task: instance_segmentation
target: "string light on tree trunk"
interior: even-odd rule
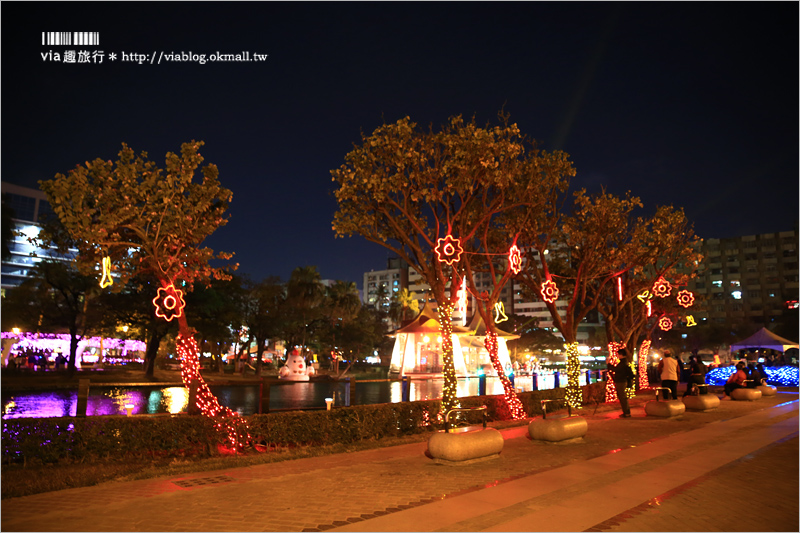
[[[639,386],[640,390],[649,389],[649,380],[647,372],[647,358],[649,354],[649,350],[651,345],[651,340],[643,340],[640,347],[638,362],[638,370]]]
[[[517,420],[525,418],[525,413],[521,402],[517,396],[512,385],[505,372],[499,360],[497,335],[495,332],[487,331],[487,335],[484,339],[484,344],[489,354],[492,365],[502,383],[504,391],[504,398],[513,419]]]
[[[438,306],[440,329],[442,340],[442,347],[444,382],[443,387],[442,410],[439,415],[443,418],[448,411],[459,407],[459,403],[457,397],[457,379],[454,366],[452,336],[453,338],[451,318],[452,320],[453,307],[450,302],[444,302]]]
[[[186,337],[179,335],[176,341],[177,352],[181,362],[181,377],[185,387],[190,389],[193,383],[197,383],[196,405],[203,416],[213,419],[216,429],[226,435],[229,446],[235,450],[241,450],[250,439],[247,422],[228,408],[220,405],[217,399],[210,391],[205,381],[200,375],[199,350],[196,341],[191,337]]]
[[[568,377],[568,381],[565,399],[568,405],[574,408],[580,408],[582,404],[582,394],[579,382],[580,370],[580,366],[578,342],[570,343],[564,345],[566,352],[566,372]]]
[[[610,369],[619,362],[618,350],[623,346],[620,342],[613,341],[608,344],[608,352],[607,365]],[[612,402],[618,400],[618,394],[616,390],[615,384],[610,374],[609,374],[606,383],[606,402]]]

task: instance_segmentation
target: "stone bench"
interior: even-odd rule
[[[656,400],[645,403],[645,413],[650,416],[667,417],[673,417],[685,413],[686,406],[682,400],[671,400],[659,401],[659,391],[666,391],[665,396],[671,393],[670,389],[665,387],[655,387],[656,395]]]
[[[682,398],[683,403],[687,409],[703,411],[711,410],[716,408],[721,404],[719,397],[713,394],[707,394],[705,395],[690,395]]]
[[[762,379],[761,384],[755,388],[761,392],[763,397],[770,396],[774,396],[778,393],[776,387],[768,385],[765,379]]]
[[[528,430],[532,439],[555,443],[569,443],[581,441],[583,436],[588,432],[588,424],[585,418],[578,416],[572,416],[571,411],[571,406],[568,406],[568,410],[569,416],[565,417],[547,419],[546,410],[546,404],[555,400],[542,400],[542,405],[543,417],[540,419],[535,419],[530,422],[528,426]]]
[[[760,399],[762,396],[762,391],[755,388],[748,388],[747,387],[734,389],[731,393],[731,397],[733,400],[746,401],[754,401]]]
[[[504,440],[501,433],[495,429],[486,427],[485,417],[486,405],[479,408],[462,408],[449,410],[445,416],[446,430],[435,433],[428,439],[428,454],[436,463],[454,465],[471,463],[476,461],[499,457],[504,444]],[[484,427],[472,427],[450,428],[449,418],[451,413],[461,411],[469,411],[473,410],[484,410]]]

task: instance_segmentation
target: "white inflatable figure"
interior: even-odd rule
[[[287,356],[287,362],[279,371],[279,379],[282,379],[294,381],[309,381],[309,376],[315,373],[314,367],[306,365],[304,358],[296,352]]]

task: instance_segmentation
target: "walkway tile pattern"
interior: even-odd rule
[[[150,480],[106,483],[96,486],[5,500],[2,506],[2,531],[320,531],[331,530],[402,531],[557,530],[558,519],[544,516],[563,511],[564,502],[574,501],[568,510],[574,523],[586,524],[577,530],[608,531],[647,530],[651,531],[714,530],[695,527],[703,520],[714,523],[711,515],[692,525],[681,510],[683,528],[657,526],[662,522],[674,524],[663,510],[671,504],[682,510],[684,495],[706,494],[705,484],[730,484],[728,468],[756,465],[752,480],[768,480],[791,498],[769,500],[774,516],[793,516],[797,532],[797,438],[786,440],[787,432],[797,431],[797,402],[778,408],[778,404],[798,399],[796,392],[757,402],[724,402],[717,411],[685,414],[670,420],[644,416],[641,397],[634,402],[633,418],[623,419],[607,406],[585,413],[590,429],[582,444],[552,445],[529,440],[525,426],[504,431],[505,447],[499,459],[459,466],[440,466],[424,455],[426,443]],[[694,453],[731,458],[703,475],[670,477],[669,472],[678,466],[685,471],[698,466],[686,460],[688,445]],[[607,507],[605,516],[580,516],[583,505],[574,502],[587,502]],[[758,484],[750,481],[736,494],[751,502]],[[625,487],[634,479],[648,488],[632,498]],[[724,527],[727,531],[769,529]],[[712,489],[713,500],[719,499],[720,488]],[[636,520],[652,520],[640,526]],[[647,504],[658,497],[658,505]]]

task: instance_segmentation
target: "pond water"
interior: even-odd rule
[[[189,391],[183,387],[112,387],[97,385],[91,387],[87,405],[87,416],[126,414],[125,404],[133,404],[133,414],[181,413],[186,411]],[[75,416],[77,409],[77,388],[46,391],[2,391],[2,419],[33,417],[58,417]],[[271,411],[281,410],[325,408],[325,398],[334,398],[334,405],[345,405],[346,386],[344,382],[285,382],[271,385],[269,406]],[[257,414],[260,400],[258,385],[209,386],[223,405],[242,415]],[[357,382],[351,397],[351,405],[394,403],[402,401],[402,383],[398,381]],[[410,380],[410,400],[438,399],[442,397],[443,379]],[[479,378],[463,378],[458,380],[457,396],[462,397],[479,395]],[[502,384],[498,378],[488,377],[486,381],[486,395],[503,394]],[[533,390],[532,378],[528,376],[517,376],[514,386],[524,391]],[[538,376],[538,389],[553,389],[554,377],[550,374]],[[586,375],[582,372],[579,383],[585,384]],[[565,386],[566,376],[561,376],[561,384]]]

